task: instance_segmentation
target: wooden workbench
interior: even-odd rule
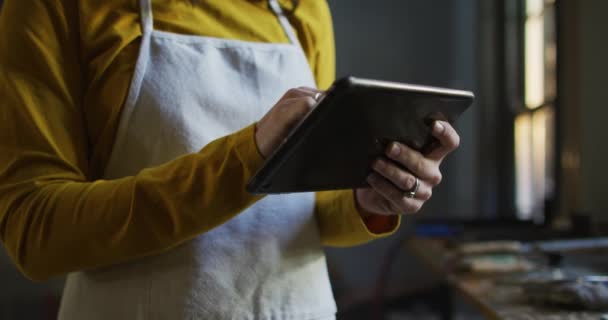
[[[525,295],[520,287],[499,281],[502,276],[494,275],[476,275],[449,271],[445,259],[447,251],[444,241],[429,239],[413,239],[406,242],[407,249],[415,255],[422,263],[447,282],[448,286],[452,288],[480,311],[487,319],[514,320],[583,320],[592,319],[597,320],[602,319],[602,312],[571,311],[532,304],[524,300]]]

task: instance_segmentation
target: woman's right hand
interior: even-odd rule
[[[315,96],[323,92],[313,88],[303,87],[289,89],[262,119],[257,123],[256,127],[255,140],[259,151],[264,158],[268,157],[277,148],[290,132],[299,122],[316,104]]]

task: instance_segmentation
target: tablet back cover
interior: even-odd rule
[[[247,186],[248,190],[253,193],[285,193],[356,188],[367,186],[366,177],[371,171],[370,166],[372,161],[383,154],[388,144],[393,141],[402,142],[421,152],[428,152],[434,146],[434,139],[431,135],[431,125],[434,120],[443,120],[453,123],[458,117],[473,102],[473,94],[469,92],[429,87],[417,86],[348,77],[337,81],[316,108],[292,133],[281,147],[268,160]]]

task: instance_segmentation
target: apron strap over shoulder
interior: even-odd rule
[[[153,24],[153,16],[151,0],[140,0],[140,15],[142,30],[144,34],[148,34],[151,33],[154,27]]]
[[[300,46],[300,43],[292,27],[284,13],[280,5],[277,0],[268,0],[269,5],[272,10],[277,17],[283,29],[289,40],[292,44]]]

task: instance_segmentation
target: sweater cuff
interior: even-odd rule
[[[399,229],[401,222],[401,215],[390,215],[392,216],[372,214],[364,218],[360,213],[355,195],[355,191],[349,191],[348,196],[344,199],[349,216],[351,217],[353,226],[365,233],[369,240],[372,240],[389,236],[395,233]]]

